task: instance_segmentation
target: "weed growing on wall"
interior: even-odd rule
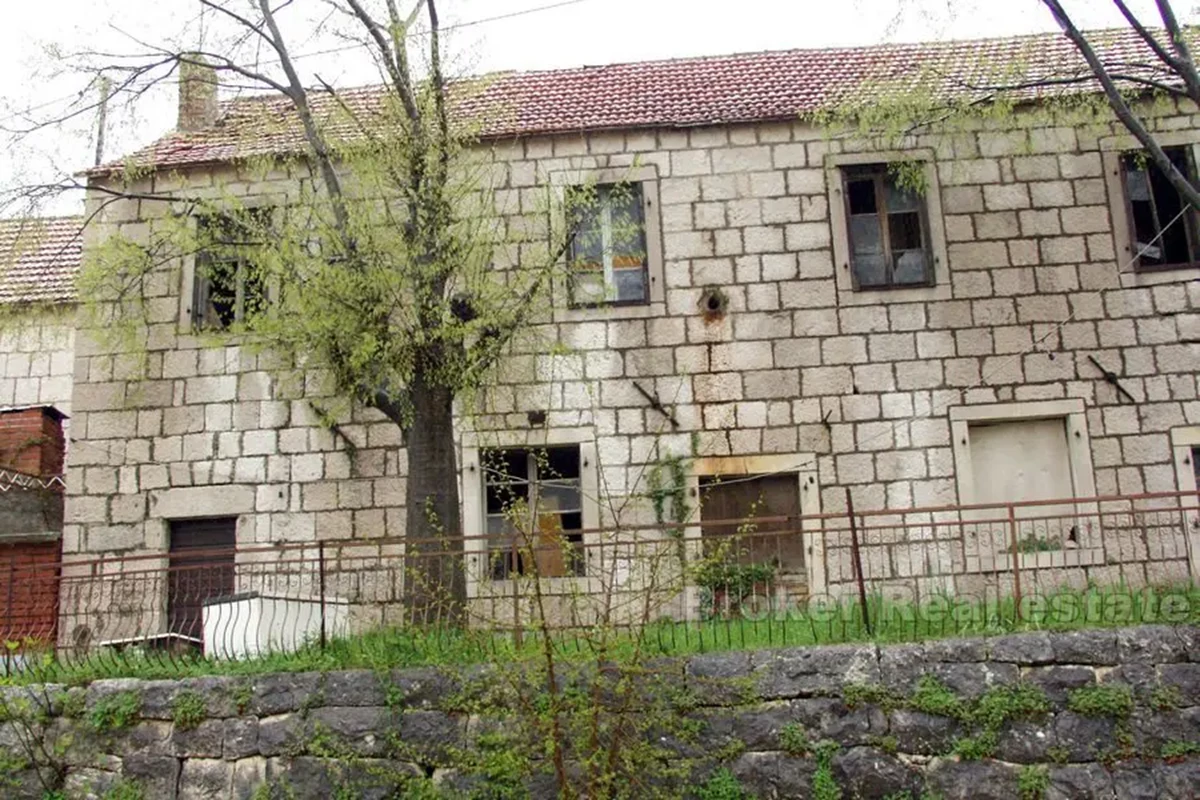
[[[1118,720],[1125,720],[1133,713],[1134,701],[1131,689],[1123,685],[1098,685],[1077,688],[1068,695],[1068,709],[1088,717],[1106,717]]]
[[[790,755],[798,757],[808,755],[812,749],[812,743],[806,730],[803,726],[797,723],[787,723],[780,729],[779,742],[782,749]]]
[[[88,719],[93,729],[98,732],[108,732],[120,730],[128,727],[138,719],[140,713],[141,703],[140,697],[135,693],[130,691],[123,691],[102,697],[96,701],[89,713]]]
[[[206,706],[203,698],[194,692],[181,692],[171,701],[171,712],[174,725],[181,730],[190,730],[196,728],[206,718]]]
[[[696,800],[753,800],[753,796],[745,789],[735,775],[726,768],[720,768],[707,781],[695,788],[694,793]]]
[[[1020,800],[1042,800],[1050,784],[1048,768],[1040,765],[1027,765],[1022,767],[1018,775],[1018,789],[1020,796]]]
[[[839,745],[835,742],[824,740],[814,746],[814,756],[817,762],[817,767],[812,780],[812,800],[841,800],[843,796],[842,790],[833,777],[832,766],[833,759],[839,749]]]

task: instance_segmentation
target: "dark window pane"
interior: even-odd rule
[[[921,199],[918,194],[908,189],[896,186],[894,180],[890,177],[885,180],[885,194],[888,213],[901,212],[917,212],[920,207]]]
[[[1162,263],[1162,250],[1159,243],[1148,245],[1158,235],[1158,226],[1155,220],[1154,209],[1151,197],[1148,171],[1131,164],[1127,164],[1125,176],[1135,236],[1134,249],[1141,253],[1139,260],[1144,263]]]
[[[1150,175],[1150,185],[1153,195],[1159,229],[1163,234],[1158,244],[1162,251],[1162,262],[1166,264],[1187,264],[1190,260],[1187,236],[1187,226],[1184,219],[1178,218],[1184,207],[1183,199],[1170,183],[1166,175],[1153,166]],[[1182,165],[1173,157],[1172,162],[1187,175],[1186,162]]]
[[[197,260],[196,297],[194,317],[200,328],[217,330],[229,328],[236,320],[237,280],[238,265],[236,261],[215,260],[202,254]]]
[[[888,216],[890,243],[893,251],[922,249],[923,245],[919,213],[908,213],[893,213]]]
[[[528,484],[489,484],[486,489],[486,511],[490,514],[502,514],[519,502],[527,499]]]
[[[1200,258],[1200,242],[1190,242],[1197,237],[1188,235],[1195,230],[1195,213],[1189,209],[1185,214],[1187,204],[1170,183],[1166,175],[1143,154],[1131,152],[1123,157],[1125,185],[1134,237],[1134,249],[1138,254],[1138,266],[1186,265]],[[1194,182],[1196,177],[1187,147],[1168,147],[1163,151],[1178,170]]]
[[[850,214],[876,214],[877,208],[874,178],[865,180],[852,180],[847,182],[847,191]]]
[[[487,466],[492,472],[493,480],[501,481],[522,480],[528,479],[528,452],[520,448],[496,451],[486,451]]]
[[[224,329],[266,309],[267,295],[263,277],[253,259],[256,250],[269,237],[271,210],[264,208],[241,212],[237,215],[209,215],[197,219],[197,238],[202,250],[196,255],[196,271],[193,301],[193,318],[197,328]]]
[[[578,446],[558,447],[547,448],[544,461],[546,466],[543,471],[547,474],[539,476],[544,479],[579,478],[580,474],[580,459]]]
[[[856,254],[853,258],[853,269],[859,286],[866,287],[887,285],[887,273],[885,257],[883,253],[876,253],[872,254]]]
[[[632,269],[614,269],[615,300],[621,302],[635,302],[645,300],[647,295],[645,273],[644,267]]]
[[[874,254],[883,252],[883,246],[878,215],[861,215],[851,217],[849,223],[849,232],[852,250],[855,255],[864,254]]]
[[[897,285],[905,285],[924,284],[929,282],[928,258],[924,250],[894,251],[895,262],[893,273],[893,283]]]

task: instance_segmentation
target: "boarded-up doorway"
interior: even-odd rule
[[[24,647],[52,646],[56,640],[58,614],[59,566],[61,558],[61,540],[38,542],[32,541],[4,543],[0,548],[0,624],[0,640]]]
[[[770,563],[776,566],[780,574],[804,575],[805,549],[799,521],[801,510],[799,480],[795,474],[757,476],[713,476],[700,478],[701,506],[701,531],[707,553],[718,543],[736,536],[736,558],[739,563]],[[730,520],[745,520],[743,525],[715,525],[710,523]],[[753,522],[757,520],[771,517],[787,517],[789,521],[773,522]]]
[[[233,595],[235,583],[234,566],[235,561],[236,517],[193,520],[177,520],[170,523],[168,598],[168,616],[169,632],[201,640],[203,631],[202,612],[205,600]]]

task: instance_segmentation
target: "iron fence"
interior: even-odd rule
[[[1196,620],[1196,579],[1200,572],[1200,511],[1195,494],[1165,493],[1004,504],[861,511],[848,510],[811,516],[767,517],[589,529],[568,535],[535,527],[503,538],[470,536],[448,543],[387,538],[241,547],[189,552],[185,561],[160,553],[97,559],[71,555],[58,563],[0,563],[0,596],[9,668],[57,667],[102,659],[151,659],[181,665],[199,658],[241,661],[283,653],[311,653],[389,631],[416,632],[403,646],[413,649],[419,638],[457,647],[519,647],[532,630],[546,630],[577,647],[598,629],[646,633],[663,650],[743,643],[781,644],[875,636],[922,636],[1014,626],[1032,617],[1040,624],[1080,622],[1045,617],[1058,604],[1085,616],[1094,597],[1115,599],[1140,621],[1155,613],[1161,621]],[[426,582],[434,562],[465,585],[465,592]],[[1121,622],[1108,607],[1096,621]]]

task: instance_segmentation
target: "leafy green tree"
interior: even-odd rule
[[[266,140],[296,143],[294,151],[253,157],[242,167],[267,175],[290,174],[295,186],[274,198],[271,188],[248,204],[228,186],[200,195],[181,180],[177,191],[143,194],[133,189],[155,166],[129,163],[117,180],[91,181],[93,210],[124,199],[171,207],[133,235],[111,236],[85,269],[82,291],[113,324],[154,314],[144,289],[162,267],[192,254],[206,289],[194,297],[193,321],[275,356],[284,367],[326,386],[347,405],[373,408],[402,429],[407,454],[406,599],[414,622],[460,620],[465,592],[454,427],[455,407],[487,382],[489,373],[544,303],[568,243],[563,216],[548,208],[522,218],[532,229],[524,234],[506,231],[488,182],[498,164],[478,140],[472,121],[450,108],[474,89],[470,81],[450,81],[443,67],[443,47],[436,0],[421,0],[406,14],[395,0],[331,0],[326,4],[373,55],[384,83],[377,93],[341,91],[324,82],[317,91],[304,85],[282,17],[290,5],[258,0],[195,0],[196,7],[226,27],[230,51],[153,48],[147,58],[179,67],[181,78],[205,81],[209,70],[265,89],[275,97],[239,106],[244,113],[262,115],[240,123]],[[249,67],[237,56],[251,46],[266,50],[265,66]],[[494,266],[519,246],[521,267]]]

